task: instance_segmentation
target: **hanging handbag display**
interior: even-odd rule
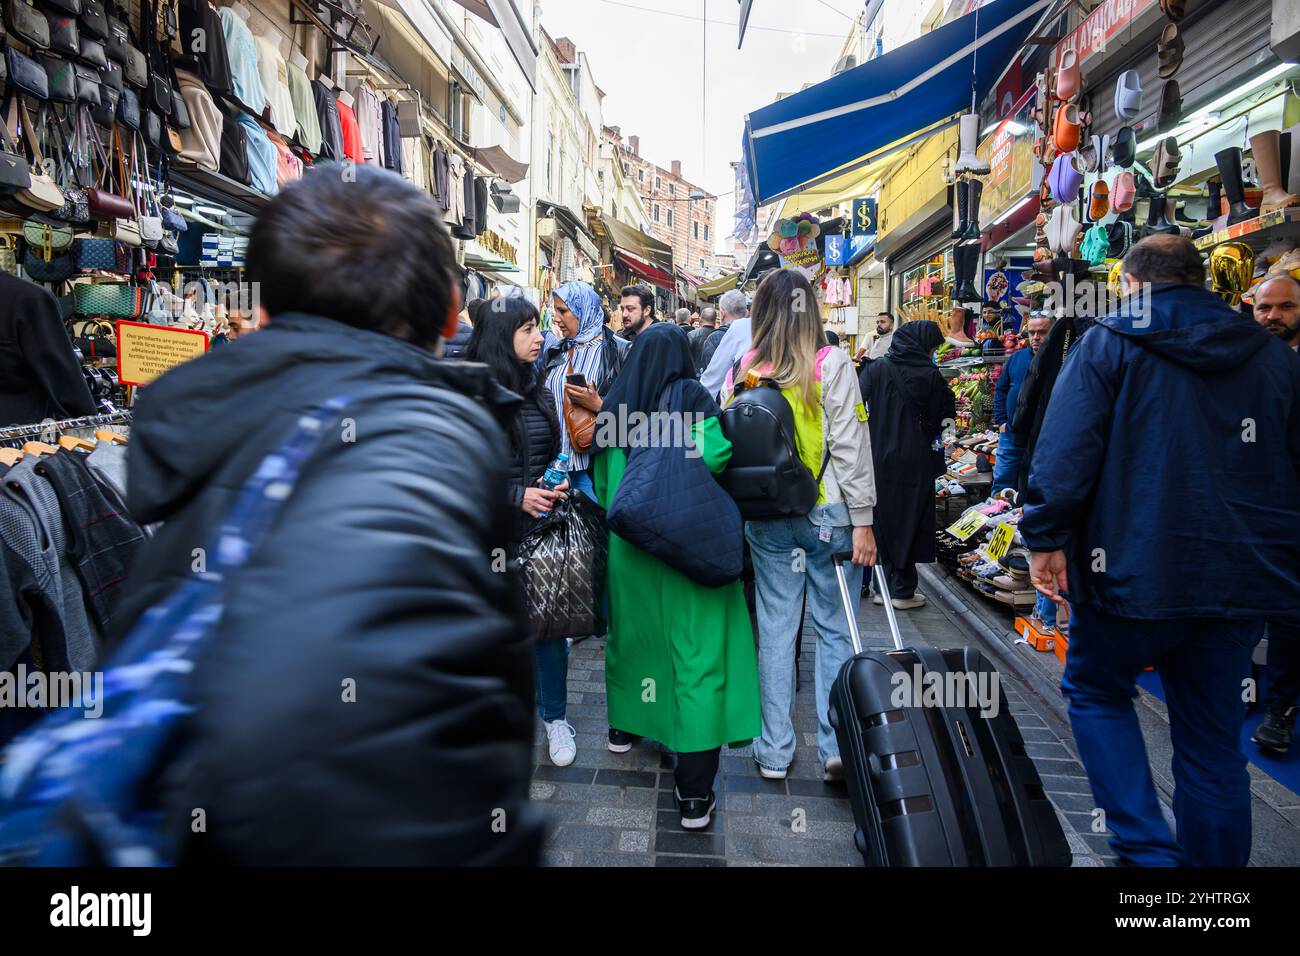
[[[100,70],[101,81],[104,85],[113,89],[120,93],[124,87],[124,74],[122,65],[110,59],[106,66]]]
[[[74,150],[66,134],[63,117],[43,105],[37,121],[46,155],[53,161],[55,178],[64,195],[64,205],[52,218],[71,225],[81,225],[90,222],[88,203],[83,189],[79,187],[76,178]]]
[[[79,15],[79,26],[83,35],[88,34],[95,39],[100,40],[106,39],[108,31],[107,15],[102,0],[81,0],[81,11]]]
[[[77,99],[77,87],[74,63],[56,56],[42,55],[40,61],[47,75],[48,87],[48,101],[58,103],[74,103]]]
[[[0,233],[0,272],[12,275],[17,271],[17,257],[12,237]]]
[[[20,92],[42,101],[48,98],[48,82],[44,69],[35,59],[24,54],[11,46],[6,46],[5,54],[7,76],[6,83],[6,95],[12,92]]]
[[[98,318],[75,320],[72,324],[73,343],[87,359],[112,358],[117,357],[115,326],[111,323]]]
[[[101,92],[101,85],[98,71],[92,67],[79,64],[74,67],[74,80],[76,88],[76,102],[94,107],[100,106],[102,101]]]
[[[101,271],[119,273],[126,273],[128,265],[128,258],[124,251],[111,239],[85,237],[74,239],[72,247],[72,255],[76,269],[85,272]]]
[[[40,149],[30,116],[24,103],[17,96],[7,96],[6,126],[11,126],[20,115],[23,134],[34,161],[29,166],[29,186],[14,192],[14,199],[37,212],[51,212],[59,210],[64,204],[63,192],[45,167],[44,157]]]
[[[0,197],[12,196],[21,190],[27,189],[31,184],[30,165],[19,150],[0,114]]]
[[[98,87],[99,103],[91,105],[90,115],[96,125],[105,129],[111,128],[116,121],[116,105],[121,96],[119,92],[101,83]]]
[[[75,16],[59,13],[46,13],[49,28],[50,40],[49,48],[60,55],[75,58],[80,56],[80,39]]]
[[[77,282],[73,287],[73,293],[76,313],[82,315],[130,319],[136,319],[141,315],[143,304],[143,290],[138,287],[123,283],[91,282]]]
[[[95,180],[97,186],[86,189],[91,218],[98,221],[106,221],[122,218],[130,218],[133,214],[132,204],[126,196],[110,190],[108,186],[111,176],[111,163],[92,125],[87,131],[90,146],[98,163],[98,169]]]
[[[52,255],[47,259],[40,252],[29,245],[23,259],[23,269],[29,279],[39,282],[56,283],[65,281],[73,275],[75,270],[71,254]]]
[[[138,96],[134,89],[127,88],[122,91],[117,108],[117,118],[119,122],[133,132],[140,130],[141,120],[140,105]]]
[[[4,21],[10,33],[31,48],[43,50],[50,46],[50,38],[49,25],[45,15],[26,0],[4,0]]]
[[[34,216],[23,221],[23,238],[29,249],[36,252],[39,256],[47,261],[57,253],[62,253],[69,249],[73,241],[73,231],[70,225],[56,220],[39,216]]]
[[[145,56],[136,46],[129,46],[127,52],[127,60],[124,66],[124,74],[126,82],[137,89],[143,90],[148,82],[148,69]]]
[[[105,69],[109,63],[103,42],[82,31],[79,37],[79,44],[80,48],[79,59],[97,69]]]
[[[81,13],[82,5],[81,0],[42,0],[42,5],[49,9],[75,18]]]
[[[104,41],[106,53],[109,59],[122,65],[126,64],[128,59],[129,35],[128,22],[124,15],[115,11],[107,16],[107,34]]]
[[[137,219],[143,244],[153,250],[162,238],[164,232],[162,219],[157,213],[157,187],[150,177],[147,161],[141,164],[140,156],[145,153],[137,134],[132,145],[132,180],[140,186],[135,192],[137,200]]]
[[[157,0],[156,9],[154,18],[155,28],[155,36],[164,41],[171,41],[177,37],[179,30],[179,17],[178,12],[179,0]]]

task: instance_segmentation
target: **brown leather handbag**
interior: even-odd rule
[[[571,447],[579,453],[586,453],[591,449],[594,439],[596,424],[596,413],[572,403],[565,393],[563,403],[563,414],[565,426]],[[567,374],[573,374],[573,357],[570,351],[567,368]]]

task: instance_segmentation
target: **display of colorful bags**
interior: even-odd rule
[[[142,314],[144,295],[142,288],[122,283],[78,282],[73,288],[75,310],[78,314],[119,318],[136,319]]]
[[[118,244],[111,239],[101,238],[79,238],[74,240],[72,252],[76,269],[85,272],[102,271],[123,274],[128,271],[128,257]]]

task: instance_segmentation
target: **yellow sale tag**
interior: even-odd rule
[[[1014,527],[1007,523],[1003,523],[996,528],[984,550],[994,561],[1000,561],[1007,553],[1014,537],[1015,531]]]
[[[967,540],[984,526],[989,521],[989,517],[973,509],[965,514],[955,523],[946,529],[948,533],[962,541]]]

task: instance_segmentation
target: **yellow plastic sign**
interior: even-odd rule
[[[118,375],[121,382],[127,385],[146,385],[171,368],[203,354],[209,349],[209,338],[204,332],[166,327],[129,321],[118,321],[116,325],[118,354]]]
[[[946,529],[948,533],[962,541],[966,541],[989,522],[989,517],[973,509],[964,514],[959,520]]]
[[[1007,523],[1002,523],[994,531],[989,542],[984,550],[994,561],[1000,561],[1007,553],[1014,537],[1015,531],[1014,527]]]

